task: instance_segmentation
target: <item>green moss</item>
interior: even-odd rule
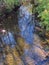
[[[39,14],[38,17],[41,17],[41,22],[40,23],[43,28],[46,24],[46,30],[49,30],[49,0],[37,0],[39,4],[38,5],[36,8],[36,12],[40,13]]]

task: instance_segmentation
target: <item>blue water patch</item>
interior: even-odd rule
[[[2,41],[6,44],[10,44],[14,46],[14,44],[16,44],[15,40],[12,33],[10,32],[9,32],[3,36],[2,37]]]
[[[27,7],[24,7],[24,9],[22,5],[19,10],[19,12],[22,14],[19,14],[18,18],[18,22],[20,31],[20,35],[24,38],[27,43],[32,44],[33,42],[34,36],[33,31],[34,33],[34,26],[32,18],[32,14],[31,16],[30,13],[28,11],[27,12],[25,8]]]

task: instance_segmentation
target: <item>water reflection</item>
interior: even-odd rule
[[[34,33],[33,35],[34,29],[34,25],[32,19],[32,14],[30,13],[29,12],[27,9],[28,8],[22,5],[19,10],[19,14],[18,19],[19,27],[21,32],[20,33],[23,38],[24,38],[27,43],[32,44],[33,42],[33,41],[34,35],[33,37]]]
[[[11,44],[13,48],[13,46],[17,43],[16,42],[12,33],[10,32],[5,33],[7,34],[2,35],[2,40],[5,44],[9,45],[7,44]]]
[[[32,14],[29,13],[28,10],[26,10],[27,7],[21,6],[19,10],[18,23],[19,24],[20,34],[22,36],[28,44],[32,44],[34,40],[34,21],[32,21]],[[37,53],[39,52],[42,51],[40,47],[38,48],[38,45],[36,49],[36,45],[35,46],[33,45],[34,47],[32,47],[32,51],[30,51],[29,49],[24,49],[24,56],[22,55],[22,57],[25,60],[25,58],[24,57],[28,56],[29,57],[35,61],[35,63],[38,63],[33,65],[48,65],[44,63],[47,63],[49,61],[49,57],[43,60],[41,59],[42,58],[42,55],[40,56],[40,53]],[[1,36],[3,42],[8,45],[11,45],[12,48],[15,46],[16,43],[18,43],[15,40],[12,32],[8,32],[7,33]],[[26,64],[26,61],[21,60],[24,62],[25,65],[28,65]],[[37,43],[37,41],[36,42],[37,45],[39,42]],[[40,50],[37,52],[38,49]],[[31,48],[30,48],[31,49]],[[10,49],[11,50],[11,49]],[[37,50],[36,50],[37,49]],[[18,52],[18,51],[17,51]],[[33,52],[32,52],[33,51]],[[29,59],[28,59],[29,60]]]

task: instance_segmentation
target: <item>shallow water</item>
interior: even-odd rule
[[[37,41],[35,41],[36,44],[35,45],[33,44],[34,43],[34,23],[32,19],[32,15],[30,15],[30,13],[28,11],[27,12],[25,8],[24,9],[22,7],[19,10],[20,13],[19,16],[18,16],[19,18],[18,18],[18,25],[19,25],[19,29],[20,29],[20,34],[25,40],[27,45],[28,44],[28,45],[32,45],[32,47],[30,47],[30,49],[24,49],[25,51],[24,51],[24,55],[21,56],[21,59],[23,61],[24,65],[28,65],[29,63],[32,62],[32,64],[29,65],[47,65],[48,62],[49,62],[49,57],[46,58],[44,57],[42,58],[42,53],[43,53],[43,55],[46,55],[44,54],[43,49],[41,49],[41,47],[39,43],[40,43],[40,41],[38,41],[39,39],[35,34],[35,37]],[[5,42],[5,44],[12,44],[12,46],[11,47],[14,48],[14,46],[15,46],[16,42],[12,33],[11,32],[8,32],[8,35],[6,35],[2,37],[2,41]],[[25,15],[23,16],[23,15]],[[40,51],[42,51],[40,52]],[[42,53],[41,52],[42,52]]]
[[[21,31],[20,34],[25,40],[27,43],[32,44],[33,43],[34,33],[33,35],[34,31],[34,24],[32,20],[32,15],[30,15],[30,14],[26,9],[26,7],[21,6],[19,10],[19,14],[20,13],[18,17],[18,22],[20,30]]]

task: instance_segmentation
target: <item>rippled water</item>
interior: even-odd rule
[[[32,19],[32,15],[26,10],[26,7],[21,6],[19,10],[18,23],[20,31],[20,35],[24,38],[27,43],[31,45],[33,43],[34,39],[34,23]],[[24,52],[24,54],[23,58],[24,60],[24,56],[28,56],[35,61],[35,65],[47,65],[47,62],[49,62],[49,57],[45,58],[47,59],[41,60],[41,57],[36,53],[34,52],[36,51],[30,52],[30,51],[26,49]],[[2,37],[3,42],[5,42],[7,44],[13,44],[13,46],[12,46],[13,48],[14,44],[16,44],[15,40],[12,33],[10,32],[7,33],[9,34]],[[26,62],[27,61],[24,61],[25,65],[27,65]],[[32,49],[34,50],[34,46]],[[38,46],[37,47],[38,49]],[[39,46],[39,48],[40,48],[40,47]]]
[[[34,33],[33,35],[34,29],[34,24],[32,20],[32,16],[28,11],[27,9],[26,11],[26,7],[22,6],[21,6],[19,10],[19,14],[18,19],[19,27],[21,32],[20,33],[23,38],[24,38],[27,43],[32,44],[33,43]]]
[[[2,38],[3,43],[7,44],[8,46],[9,44],[13,47],[16,43],[16,42],[12,33],[10,32],[6,33],[8,34],[2,35],[1,39]]]

